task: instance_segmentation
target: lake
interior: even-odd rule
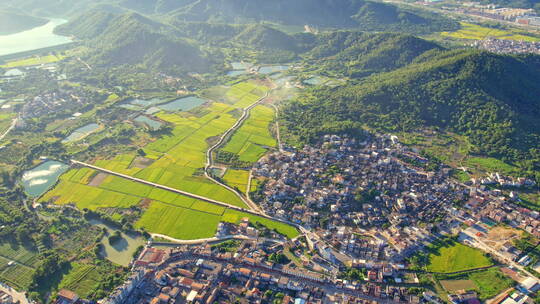
[[[61,19],[51,19],[48,23],[42,26],[18,33],[7,35],[0,35],[0,56],[29,51],[66,44],[72,42],[72,39],[69,37],[57,35],[53,33],[54,28],[67,22],[67,20]]]
[[[143,246],[146,242],[144,238],[138,235],[132,235],[121,232],[122,239],[112,245],[108,242],[108,237],[118,230],[118,229],[106,224],[99,220],[93,219],[88,222],[93,225],[107,230],[107,233],[101,241],[103,248],[101,254],[103,257],[114,263],[124,266],[128,266],[133,258],[133,254],[139,246]]]
[[[99,125],[95,123],[91,123],[75,130],[68,136],[64,139],[63,138],[62,143],[66,143],[73,142],[80,140],[92,133],[98,130],[100,126]]]
[[[201,105],[207,101],[205,100],[195,96],[188,96],[190,97],[181,98],[165,104],[158,105],[157,107],[163,110],[168,111],[177,111],[179,110],[184,111],[188,111],[196,107]]]
[[[22,176],[22,183],[25,190],[28,195],[32,197],[37,197],[43,194],[53,186],[57,181],[60,175],[61,175],[68,170],[69,166],[61,162],[55,161],[47,161],[30,170],[24,172]]]

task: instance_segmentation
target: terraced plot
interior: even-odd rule
[[[258,105],[252,109],[250,116],[245,122],[234,134],[229,141],[224,147],[223,150],[227,152],[233,153],[238,155],[240,161],[254,163],[267,151],[268,147],[275,147],[277,144],[270,131],[269,127],[274,118],[275,113],[272,108],[262,105]]]
[[[27,288],[31,281],[31,277],[35,269],[34,268],[38,261],[38,254],[21,246],[14,247],[7,243],[0,243],[0,281],[8,283],[19,289],[23,289]]]
[[[99,272],[94,265],[76,263],[72,263],[72,268],[69,273],[64,276],[61,283],[59,287],[67,289],[73,291],[83,298],[87,298],[94,290],[99,283],[102,276]]]

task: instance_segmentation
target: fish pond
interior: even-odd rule
[[[188,96],[190,97],[186,97],[178,99],[177,99],[168,103],[162,104],[158,106],[157,107],[163,110],[172,112],[175,111],[188,111],[201,105],[207,101],[207,100],[194,96]]]
[[[102,247],[101,255],[110,261],[119,265],[128,266],[132,260],[134,254],[139,246],[143,246],[146,242],[144,238],[139,235],[131,234],[127,234],[121,231],[121,238],[112,244],[109,241],[109,237],[119,230],[114,227],[103,222],[97,219],[93,219],[88,221],[93,225],[106,230],[107,232],[101,241]]]
[[[144,115],[140,115],[133,120],[140,123],[141,123],[147,126],[153,130],[158,130],[162,125],[163,124],[159,122],[151,119],[148,117]]]
[[[47,161],[30,170],[26,171],[23,173],[21,182],[27,194],[31,197],[37,197],[41,195],[51,188],[58,180],[59,176],[68,170],[69,166],[61,162],[50,160],[52,161]]]
[[[261,74],[270,74],[285,71],[289,69],[290,67],[286,65],[275,65],[271,66],[263,66],[259,68],[258,72]]]
[[[101,126],[95,123],[91,123],[91,124],[86,125],[75,130],[68,136],[64,139],[63,138],[62,143],[67,143],[74,142],[80,140],[89,135],[92,133],[96,132],[100,127]]]

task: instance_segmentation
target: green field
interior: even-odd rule
[[[526,35],[521,33],[516,30],[508,30],[496,29],[473,24],[461,22],[461,27],[458,31],[452,32],[442,32],[440,36],[461,39],[466,39],[481,40],[486,38],[491,37],[499,39],[512,40],[522,40],[527,41],[536,42],[540,41],[540,38],[530,35]]]
[[[234,187],[238,189],[243,193],[246,193],[249,176],[249,171],[245,170],[228,169],[223,177],[223,179],[227,185]]]
[[[36,56],[28,58],[18,60],[10,61],[3,65],[0,65],[0,68],[12,68],[26,66],[40,65],[43,64],[51,63],[63,60],[66,57],[62,56],[51,55],[47,55],[45,56]]]
[[[484,301],[496,296],[505,290],[514,286],[515,284],[513,280],[506,276],[497,268],[491,268],[489,269],[454,275],[436,275],[437,279],[443,288],[450,294],[460,290],[472,290],[477,292],[480,300]]]
[[[270,131],[270,123],[274,120],[275,114],[273,109],[267,106],[259,105],[252,109],[250,116],[238,130],[234,134],[229,141],[223,148],[224,151],[236,154],[238,155],[240,161],[247,162],[255,162],[266,152],[268,147],[275,147],[277,144]]]
[[[232,192],[206,179],[201,173],[201,169],[205,166],[206,158],[206,152],[210,146],[209,139],[219,136],[233,125],[237,119],[231,112],[246,107],[259,99],[268,89],[250,82],[243,82],[231,87],[226,93],[226,98],[232,104],[215,102],[199,113],[182,112],[178,113],[167,113],[163,112],[156,114],[157,117],[175,126],[170,135],[165,135],[145,146],[144,150],[150,158],[156,160],[146,168],[129,167],[135,155],[120,155],[112,159],[96,161],[96,165],[112,170],[171,187],[239,206],[244,207],[244,203]]]
[[[38,253],[25,248],[22,246],[13,247],[10,243],[0,243],[0,281],[8,283],[20,290],[27,288],[31,281],[31,277],[38,262]],[[7,264],[12,261],[17,264],[10,266]]]
[[[213,102],[208,107],[193,113],[187,112],[171,113],[159,112],[156,116],[174,126],[170,135],[165,135],[145,146],[146,157],[151,160],[146,167],[134,166],[135,154],[120,154],[110,158],[95,161],[95,165],[114,171],[246,208],[242,201],[231,191],[205,178],[201,171],[206,161],[206,152],[210,145],[209,139],[220,135],[233,125],[237,119],[233,113],[257,101],[269,89],[250,82],[243,82],[233,86],[226,91],[224,98],[228,103]],[[71,169],[60,177],[59,184],[40,199],[44,202],[51,201],[58,205],[74,204],[80,209],[100,210],[113,209],[127,209],[134,206],[142,207],[144,211],[134,225],[138,228],[143,228],[147,231],[181,239],[192,239],[205,238],[214,236],[218,223],[222,221],[239,222],[240,215],[217,205],[194,199],[115,176],[107,175],[87,168]],[[263,150],[246,149],[245,156],[254,161],[266,150],[258,145],[276,146],[267,125],[273,120],[274,110],[261,106],[253,109],[253,113],[242,132],[250,135],[250,143],[242,143],[246,146],[252,145]],[[229,170],[226,181],[246,192],[248,171]],[[292,227],[258,217],[257,221],[288,236],[295,236],[298,232]],[[122,219],[120,214],[110,214],[117,220]]]
[[[429,263],[426,269],[431,272],[443,273],[447,273],[473,269],[493,265],[493,263],[485,256],[483,252],[477,249],[469,247],[459,243],[452,243],[454,244],[441,247],[429,254]]]
[[[148,231],[155,233],[162,234],[179,239],[193,239],[206,238],[214,236],[217,229],[217,226],[221,219],[220,215],[204,212],[163,204],[156,202],[152,202],[150,206],[136,224],[136,228],[143,228]]]
[[[234,223],[238,223],[245,217],[249,218],[251,222],[258,222],[263,225],[271,229],[275,229],[278,232],[288,237],[289,238],[293,238],[299,235],[299,232],[293,227],[289,225],[282,223],[273,221],[268,219],[234,210],[227,209],[222,217],[222,221],[227,222]]]
[[[511,175],[519,172],[519,169],[516,167],[494,158],[486,157],[471,157],[465,160],[465,166],[472,167],[478,170],[489,172],[499,172],[505,174]]]
[[[59,284],[59,288],[64,288],[72,291],[76,293],[83,298],[87,298],[94,290],[101,280],[102,274],[98,270],[96,266],[90,264],[72,263],[71,265],[72,267],[67,274],[63,276],[61,283]]]

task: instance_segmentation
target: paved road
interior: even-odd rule
[[[241,240],[266,241],[283,244],[285,241],[281,240],[257,237],[252,237],[244,235],[229,235],[221,237],[216,237],[199,239],[191,240],[182,240],[173,238],[165,235],[152,233],[151,236],[154,237],[159,237],[173,242],[180,245],[194,245],[222,241],[233,239]]]
[[[148,185],[165,190],[177,193],[186,196],[208,202],[214,204],[226,207],[232,209],[245,212],[250,212],[249,210],[233,205],[220,201],[205,197],[195,194],[163,185],[155,183],[138,178],[128,175],[113,171],[90,164],[71,159],[71,163],[73,164],[86,167],[99,171],[112,175],[124,178],[129,180]],[[254,214],[259,215],[257,212],[250,211]]]
[[[534,275],[527,270],[521,265],[503,255],[497,250],[493,249],[493,248],[474,236],[474,234],[472,234],[468,231],[463,231],[463,233],[472,238],[471,244],[476,247],[481,249],[486,252],[488,252],[495,256],[498,260],[502,261],[526,274],[527,276],[531,277],[540,283],[540,279],[539,279]]]
[[[9,286],[1,282],[0,283],[0,290],[13,297],[14,301],[15,302],[19,302],[19,304],[29,304],[29,302],[24,293],[18,292]]]
[[[208,149],[206,153],[206,164],[204,169],[206,177],[216,183],[234,193],[251,209],[260,213],[262,213],[258,205],[253,202],[249,199],[247,199],[237,190],[215,179],[211,174],[210,170],[214,164],[213,152],[221,146],[230,136],[233,133],[240,127],[249,116],[252,108],[256,106],[266,98],[267,98],[269,93],[267,91],[264,96],[259,99],[249,106],[243,109],[243,113],[233,126],[223,133],[218,142]]]
[[[266,215],[261,212],[246,209],[233,205],[220,201],[205,197],[195,194],[188,192],[163,185],[155,183],[131,176],[113,171],[90,164],[71,159],[72,164],[86,167],[109,174],[130,180],[136,182],[148,185],[165,190],[200,200],[231,209],[254,215],[290,225],[291,225],[299,229],[299,225],[282,219],[276,218]]]

